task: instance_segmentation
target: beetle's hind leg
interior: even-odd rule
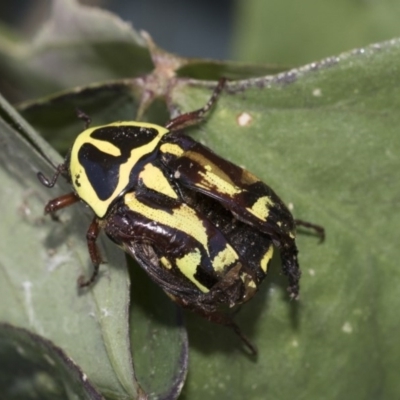
[[[205,316],[208,320],[214,323],[223,325],[231,328],[239,337],[242,341],[244,345],[248,348],[252,356],[257,356],[258,352],[256,347],[251,342],[243,333],[240,328],[233,320],[231,316],[218,312],[213,313]]]
[[[282,264],[282,270],[284,274],[288,279],[289,285],[287,289],[291,298],[291,299],[298,300],[299,296],[300,287],[299,283],[301,275],[301,272],[298,261],[298,250],[294,240],[289,241],[291,242],[284,243],[282,247],[280,247],[280,252]]]
[[[282,269],[284,274],[286,275],[289,282],[288,291],[291,298],[297,300],[299,296],[299,292],[300,288],[299,283],[301,275],[301,272],[298,261],[298,250],[296,244],[294,240],[288,238],[281,246],[280,249],[282,264]],[[318,225],[305,221],[296,219],[295,221],[296,227],[301,226],[312,229],[319,237],[321,242],[323,242],[325,238],[325,230],[322,226]]]
[[[305,221],[297,219],[295,221],[296,226],[300,226],[314,230],[314,231],[320,239],[320,242],[323,242],[325,239],[325,230],[322,226]]]
[[[197,309],[193,309],[196,313],[200,315],[209,321],[213,323],[225,326],[231,328],[239,337],[243,343],[248,349],[253,356],[257,356],[258,352],[256,348],[242,331],[239,326],[235,323],[230,315],[220,312],[216,311],[212,312],[208,312],[204,310],[195,308]]]
[[[193,312],[213,323],[231,328],[239,337],[250,352],[252,356],[257,356],[258,352],[256,348],[247,337],[241,330],[239,326],[235,323],[232,317],[228,314],[222,312],[216,311],[212,311],[203,306],[199,305],[195,305],[185,301],[181,298],[174,296],[170,296],[175,302],[184,308],[189,310]]]
[[[98,275],[99,271],[99,267],[102,262],[102,259],[98,248],[96,243],[98,236],[100,232],[100,226],[97,217],[94,217],[90,225],[86,235],[87,241],[88,249],[93,266],[93,271],[91,276],[87,279],[83,276],[78,277],[78,286],[81,288],[90,286],[96,279]]]

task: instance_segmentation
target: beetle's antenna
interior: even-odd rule
[[[65,164],[55,165],[44,153],[43,155],[55,169],[56,171],[51,179],[47,178],[42,172],[37,172],[37,176],[40,182],[45,186],[49,188],[53,187],[57,181],[60,174],[62,175],[66,170],[66,166]],[[76,109],[76,113],[78,118],[84,121],[85,130],[86,129],[90,126],[91,120],[91,119],[87,114],[82,111],[78,109]]]
[[[76,111],[76,113],[77,117],[83,121],[84,121],[84,125],[85,129],[88,129],[91,123],[91,118],[85,113],[81,110],[77,108]]]
[[[42,172],[37,172],[37,176],[40,182],[45,186],[49,188],[53,188],[55,184],[58,179],[59,175],[64,173],[66,169],[65,164],[61,164],[57,166],[53,165],[56,170],[52,178],[50,179],[45,176]]]
[[[226,78],[221,78],[218,83],[213,92],[211,97],[204,107],[194,111],[182,114],[175,118],[169,121],[165,126],[168,130],[173,131],[180,130],[189,126],[195,125],[199,123],[204,119],[205,115],[212,107],[216,102],[226,84]]]

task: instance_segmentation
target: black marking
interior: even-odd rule
[[[122,154],[129,152],[134,148],[138,148],[152,141],[159,133],[156,129],[137,126],[123,125],[118,126],[108,126],[96,129],[90,135],[92,138],[112,143],[112,144],[120,149]]]
[[[80,174],[78,174],[77,176],[76,174],[75,180],[75,184],[77,187],[81,187],[81,183],[79,182],[80,176]]]
[[[91,133],[91,137],[98,140],[108,141],[121,150],[121,155],[115,156],[105,153],[92,144],[88,143],[83,144],[78,153],[79,162],[83,167],[89,180],[99,199],[103,201],[107,200],[114,193],[119,181],[121,165],[127,162],[133,149],[138,148],[150,142],[157,136],[158,132],[156,129],[122,125],[124,126],[109,126],[97,129]]]

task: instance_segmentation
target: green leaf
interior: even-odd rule
[[[253,64],[225,61],[194,59],[186,59],[184,65],[177,70],[177,75],[181,77],[186,77],[205,80],[218,80],[220,77],[224,77],[230,80],[236,80],[250,78],[282,72],[288,68],[276,65]]]
[[[82,274],[90,274],[87,249],[84,241],[85,227],[90,223],[88,217],[71,210],[61,214],[61,223],[52,222],[50,218],[42,217],[45,200],[71,190],[63,181],[51,192],[46,192],[35,176],[38,170],[51,177],[52,170],[35,154],[30,146],[17,134],[11,125],[0,119],[0,130],[3,147],[0,158],[0,180],[3,188],[9,188],[0,192],[0,203],[3,209],[2,232],[0,246],[0,289],[1,297],[0,320],[25,328],[51,339],[54,343],[62,347],[97,385],[101,384],[101,391],[110,395],[117,394],[121,397],[133,396],[139,388],[133,378],[132,364],[129,352],[129,334],[128,321],[129,285],[123,266],[125,258],[107,241],[101,240],[101,248],[107,248],[107,256],[110,267],[105,275],[90,291],[79,293],[75,280]],[[11,115],[10,108],[5,101],[1,100],[2,112]],[[16,120],[21,126],[23,121]]]
[[[1,227],[0,258],[0,320],[28,330],[50,339],[65,351],[91,380],[106,398],[137,398],[142,396],[142,391],[134,375],[131,351],[141,353],[145,344],[142,333],[157,329],[160,338],[173,336],[174,340],[162,340],[162,345],[146,352],[155,361],[165,347],[170,361],[145,389],[154,394],[179,392],[186,374],[187,358],[187,339],[175,308],[168,302],[163,302],[158,308],[170,322],[168,329],[149,319],[145,313],[135,312],[135,307],[141,307],[148,301],[145,295],[136,299],[132,308],[135,318],[128,326],[129,308],[129,284],[123,253],[107,239],[101,238],[99,245],[106,257],[108,267],[102,266],[100,277],[94,286],[85,291],[78,291],[76,280],[81,274],[89,274],[91,270],[87,247],[84,237],[90,222],[82,207],[74,207],[60,214],[61,222],[57,223],[46,217],[42,217],[45,201],[72,190],[61,178],[51,193],[40,184],[36,176],[38,170],[49,176],[54,172],[33,149],[39,150],[52,160],[59,160],[55,154],[15,112],[4,100],[0,98],[0,138],[3,150],[0,154],[0,183],[5,190],[0,192],[0,202],[3,214]],[[133,326],[138,334],[132,341],[130,330]]]
[[[165,55],[176,62],[169,77],[176,73],[178,76],[198,79],[217,80],[221,75],[231,79],[241,79],[280,72],[286,68],[274,65],[259,65],[233,62],[184,58],[171,55],[159,49],[155,49],[150,37],[144,33],[139,34],[127,23],[107,11],[81,5],[75,0],[53,0],[50,17],[32,39],[25,40],[0,25],[0,73],[4,87],[11,98],[19,101],[46,95],[65,89],[71,91],[71,87],[79,86],[74,93],[79,91],[84,99],[86,90],[94,89],[93,83],[105,81],[104,86],[126,85],[129,89],[131,79],[147,74],[160,63],[166,64]]]
[[[149,52],[146,47],[144,39],[127,23],[107,11],[79,4],[77,0],[53,0],[50,18],[43,25],[33,39],[25,41],[18,37],[9,38],[9,34],[0,38],[0,67],[2,78],[12,84],[16,97],[24,99],[34,96],[41,96],[78,85],[85,85],[99,81],[138,76],[149,72],[153,67]]]
[[[130,273],[132,285],[132,302],[135,306],[131,308],[130,320],[131,324],[131,342],[135,344],[133,351],[135,374],[143,389],[148,394],[150,399],[175,399],[180,393],[185,380],[188,368],[188,342],[186,330],[183,321],[181,309],[174,304],[159,287],[154,284],[140,267],[132,262]]]
[[[211,324],[189,315],[190,371],[183,398],[192,400],[201,398],[260,399],[328,399],[351,398],[356,399],[397,398],[400,394],[400,387],[397,372],[400,362],[400,347],[396,333],[400,328],[397,310],[400,306],[399,293],[400,272],[397,264],[400,256],[396,233],[400,227],[399,179],[400,161],[400,70],[396,67],[400,54],[400,41],[393,41],[338,56],[272,77],[231,83],[212,116],[194,135],[216,151],[260,176],[292,207],[295,217],[323,225],[327,233],[326,243],[319,244],[317,238],[299,232],[297,239],[303,273],[301,284],[301,300],[297,303],[288,301],[285,280],[280,276],[279,259],[275,259],[272,272],[254,299],[242,308],[236,320],[259,349],[257,361],[249,359],[241,350],[241,343],[231,331]],[[207,96],[202,89],[182,86],[176,88],[173,99],[188,111],[205,103]],[[240,126],[238,117],[246,112],[251,120],[246,126]]]
[[[0,323],[0,355],[2,361],[0,365],[0,384],[3,398],[25,400],[31,398],[36,398],[53,400],[58,399],[86,399],[97,400],[104,399],[93,386],[84,374],[64,352],[49,341],[28,331],[5,324]]]
[[[130,77],[140,75],[153,69],[149,53],[142,38],[131,26],[112,14],[106,11],[81,5],[75,0],[53,0],[52,13],[51,17],[36,36],[26,60],[32,68],[42,72],[48,78],[52,77],[64,87],[69,87],[123,76]]]

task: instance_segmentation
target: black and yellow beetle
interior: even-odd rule
[[[225,80],[221,80],[207,104],[201,109],[181,115],[171,120],[163,127],[150,123],[127,121],[89,128],[90,120],[86,116],[86,128],[76,139],[63,164],[59,165],[51,181],[38,172],[39,180],[47,187],[53,187],[59,175],[64,175],[73,187],[73,192],[49,201],[44,211],[53,215],[58,210],[82,200],[94,211],[94,217],[87,233],[87,243],[94,270],[90,279],[79,278],[80,287],[89,286],[95,279],[102,261],[96,242],[100,230],[104,230],[108,237],[131,255],[148,274],[175,302],[200,314],[211,321],[232,327],[252,352],[256,353],[255,348],[241,332],[230,316],[220,311],[221,306],[231,307],[244,303],[253,297],[266,275],[274,248],[279,249],[284,273],[289,281],[288,291],[292,298],[298,298],[300,273],[295,240],[295,223],[314,228],[323,237],[323,228],[312,224],[294,220],[289,210],[272,189],[248,171],[220,157],[208,148],[182,133],[183,128],[200,122],[216,101],[225,84]]]

